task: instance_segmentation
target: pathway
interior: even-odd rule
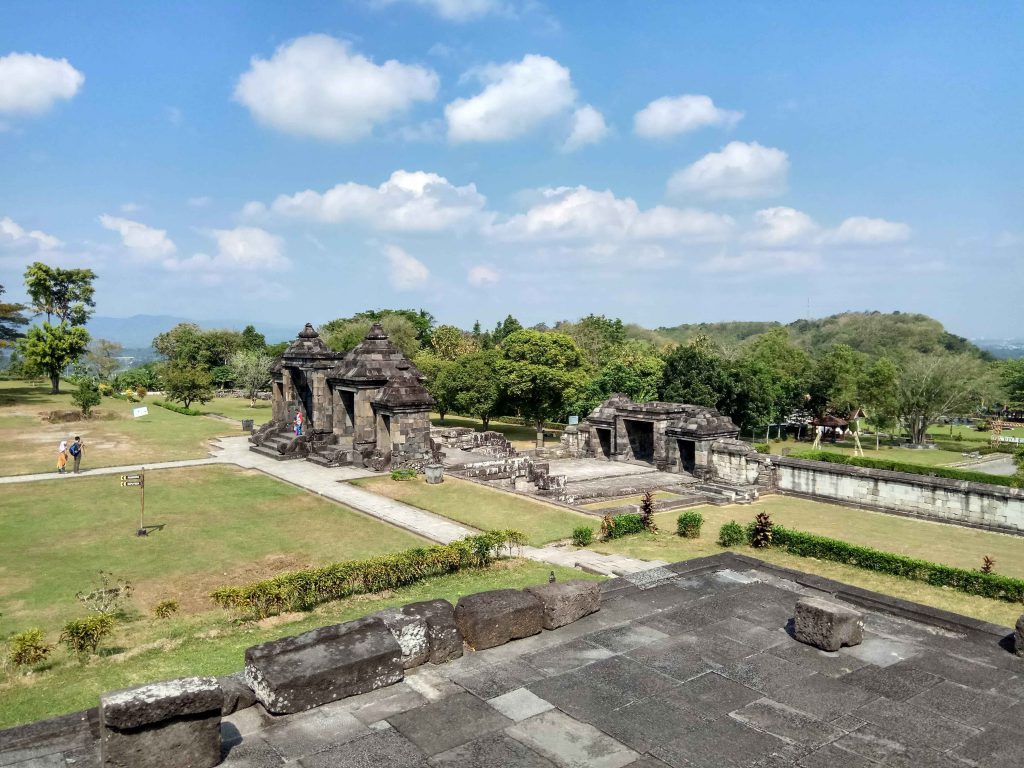
[[[212,442],[218,451],[208,458],[147,464],[144,469],[150,470],[220,464],[228,464],[256,470],[436,542],[447,543],[479,532],[451,520],[362,489],[345,481],[377,474],[366,469],[350,467],[326,468],[302,460],[278,461],[250,451],[247,436],[218,438]],[[622,575],[665,565],[663,561],[645,561],[618,555],[610,555],[569,547],[548,546],[543,548],[522,547],[522,555],[532,560],[609,575]],[[90,469],[78,476],[123,474],[141,471],[141,465]],[[53,479],[58,475],[51,473],[0,478],[0,485]],[[75,478],[65,474],[62,478]]]

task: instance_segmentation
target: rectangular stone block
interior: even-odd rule
[[[430,654],[427,623],[422,617],[405,614],[400,608],[391,608],[376,613],[371,616],[381,618],[398,643],[402,651],[402,664],[404,669],[410,669],[426,662]]]
[[[215,679],[194,677],[162,682],[108,693],[100,697],[100,746],[101,764],[106,768],[210,768],[220,762],[221,739],[220,733],[223,692]]]
[[[403,679],[402,649],[382,619],[370,617],[309,631],[297,636],[284,638],[249,648],[246,652],[246,679],[261,704],[272,714],[289,714],[393,684]]]
[[[501,645],[511,640],[527,637],[542,632],[543,612],[541,601],[536,597],[526,592],[510,589],[501,589],[461,597],[455,608],[455,621],[464,640],[472,649],[481,650]]]
[[[429,662],[436,664],[443,663],[461,657],[463,653],[463,639],[455,620],[455,609],[448,600],[439,599],[414,603],[403,606],[401,610],[405,615],[421,619],[426,622],[429,651]]]
[[[794,628],[795,638],[799,641],[827,651],[836,651],[843,646],[855,646],[863,641],[863,614],[846,607],[818,598],[806,597],[799,600],[796,605]]]
[[[544,629],[552,630],[571,623],[600,609],[600,582],[586,580],[572,580],[565,582],[558,582],[527,587],[524,591],[538,598],[542,605],[542,625]]]

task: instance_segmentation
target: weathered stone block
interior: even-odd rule
[[[100,743],[101,763],[106,768],[209,768],[219,763],[221,746],[220,731],[223,693],[216,679],[193,677],[152,684],[108,693],[100,697],[101,738]]]
[[[542,624],[544,629],[552,630],[571,623],[600,609],[600,583],[595,581],[581,580],[566,581],[527,587],[524,591],[538,598],[542,605]]]
[[[511,589],[501,589],[461,597],[455,608],[455,621],[465,641],[472,649],[481,650],[501,645],[511,640],[541,633],[543,618],[542,604],[538,598],[528,593]]]
[[[863,614],[846,607],[819,598],[807,597],[799,600],[796,605],[794,625],[794,634],[797,640],[827,651],[837,651],[840,647],[858,645],[863,641]]]
[[[256,702],[255,694],[246,682],[244,671],[218,678],[218,682],[223,692],[222,715],[228,715],[240,710],[253,706]]]
[[[435,665],[461,657],[463,653],[463,639],[455,620],[455,608],[446,600],[440,599],[409,604],[402,607],[401,611],[408,616],[422,619],[426,622],[429,651],[429,661]]]
[[[1014,646],[1016,654],[1020,656],[1024,656],[1024,614],[1016,622],[1014,637]]]
[[[404,669],[410,669],[426,662],[430,657],[429,630],[426,620],[421,617],[406,614],[401,609],[392,608],[371,615],[381,619],[397,641],[402,651],[402,665]]]
[[[249,648],[246,652],[246,679],[259,701],[270,713],[289,714],[350,696],[368,692],[403,680],[402,649],[381,618],[364,618],[323,628]]]

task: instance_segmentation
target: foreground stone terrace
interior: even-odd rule
[[[1008,630],[727,553],[634,574],[605,583],[601,610],[570,625],[443,664],[410,669],[402,683],[294,715],[272,718],[257,705],[224,718],[224,766],[251,768],[291,765],[313,768],[352,766],[596,766],[600,768],[674,766],[788,766],[841,768],[875,766],[1019,766],[1024,763],[1024,660],[1009,653]],[[0,733],[0,765],[33,768],[69,765],[95,767],[95,718],[70,716],[57,725],[44,723]],[[866,612],[863,644],[828,654],[797,642],[790,635],[795,602],[800,595],[828,595]]]

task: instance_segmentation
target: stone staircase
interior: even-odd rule
[[[308,455],[307,460],[319,466],[330,467],[348,466],[353,464],[353,449],[352,438],[342,438],[336,443],[325,445],[314,446]]]
[[[287,453],[281,453],[278,449],[287,445],[294,436],[289,432],[278,432],[265,437],[261,445],[250,445],[250,451],[274,460],[279,461],[301,460],[305,458],[305,455],[299,452]]]
[[[706,497],[708,503],[716,505],[741,504],[749,504],[758,498],[758,488],[753,485],[735,485],[714,481],[705,481],[698,486],[696,490]]]

